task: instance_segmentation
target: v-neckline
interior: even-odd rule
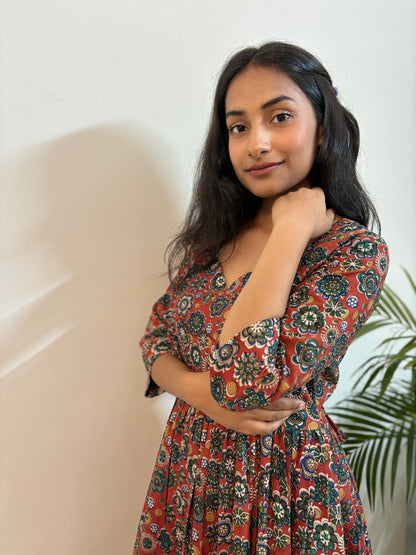
[[[247,279],[249,278],[253,271],[249,271],[242,274],[237,277],[233,282],[228,285],[225,276],[222,265],[219,260],[216,261],[217,269],[217,274],[221,276],[223,279],[224,283],[224,287],[226,291],[229,291],[235,288],[235,286],[239,283],[243,283],[247,275]]]
[[[223,279],[224,283],[224,287],[227,292],[233,290],[238,283],[243,283],[247,275],[247,280],[252,273],[252,271],[245,272],[237,277],[233,282],[228,285],[225,276],[221,262],[217,259],[216,263],[217,267],[217,272]],[[345,224],[348,219],[343,217],[339,217],[332,225],[330,229],[319,237],[313,240],[305,249],[305,251],[310,249],[316,242],[324,236],[330,233],[341,222]]]

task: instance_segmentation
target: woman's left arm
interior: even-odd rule
[[[274,202],[272,213],[273,225],[272,232],[254,269],[249,279],[230,310],[221,332],[219,344],[222,345],[232,338],[238,331],[260,320],[271,318],[280,318],[284,316],[291,287],[303,253],[309,242],[318,237],[330,229],[334,221],[334,211],[326,209],[324,192],[318,188],[301,188],[280,197]]]

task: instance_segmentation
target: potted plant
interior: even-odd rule
[[[387,479],[390,478],[390,495],[394,492],[399,455],[403,453],[406,463],[407,503],[410,504],[416,488],[416,318],[403,300],[386,284],[373,316],[360,332],[359,337],[384,327],[388,334],[378,347],[376,353],[360,366],[356,372],[357,379],[353,387],[352,394],[331,411],[348,437],[344,444],[358,485],[365,480],[370,507],[374,508],[375,497],[378,486],[383,503]],[[409,273],[405,271],[413,293],[416,294],[416,286]]]

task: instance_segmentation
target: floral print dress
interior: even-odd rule
[[[141,346],[149,376],[148,397],[162,393],[150,376],[151,365],[159,355],[175,355],[194,371],[210,371],[212,395],[219,405],[238,412],[264,406],[284,395],[304,399],[307,407],[295,413],[274,434],[250,436],[225,428],[182,400],[176,400],[164,433],[139,525],[134,554],[299,554],[349,554],[372,553],[361,503],[347,459],[342,449],[340,433],[325,412],[323,405],[337,385],[340,363],[350,342],[371,313],[377,303],[388,266],[387,247],[382,239],[359,224],[342,218],[326,233],[307,247],[299,264],[284,317],[260,321],[244,329],[222,347],[218,348],[218,338],[228,311],[251,274],[246,274],[227,287],[219,262],[199,271],[187,272],[196,259],[193,254],[164,295],[155,303]]]

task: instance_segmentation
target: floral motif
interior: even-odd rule
[[[236,503],[240,506],[244,505],[248,500],[248,487],[246,478],[238,474],[235,477],[234,494]]]
[[[210,283],[211,288],[215,291],[218,290],[224,289],[226,285],[224,277],[221,273],[217,273],[212,279]]]
[[[343,304],[339,301],[335,301],[332,299],[330,299],[324,303],[324,309],[327,314],[332,317],[340,318],[344,318],[347,314],[347,310]]]
[[[295,348],[296,354],[292,358],[293,362],[298,365],[302,372],[307,372],[316,362],[321,349],[320,345],[316,340],[312,339],[308,339],[305,343],[297,343]]]
[[[357,513],[354,519],[354,526],[351,528],[350,533],[352,543],[356,545],[359,543],[363,535],[365,534],[366,530],[362,519],[362,515],[361,514]]]
[[[217,532],[220,539],[224,541],[228,541],[232,539],[233,523],[232,519],[232,515],[226,514],[219,521],[217,525]]]
[[[202,290],[206,290],[208,282],[207,278],[202,274],[199,274],[195,279],[191,281],[190,286],[191,291],[198,292],[196,291]]]
[[[279,356],[283,355],[285,350],[285,346],[276,339],[269,342],[269,343],[265,348],[263,358],[266,364],[272,364],[276,361]]]
[[[312,531],[307,527],[303,526],[299,526],[296,532],[296,546],[300,554],[301,553],[312,553],[313,537]]]
[[[341,264],[341,269],[346,272],[353,272],[365,269],[365,265],[359,260],[355,258],[349,258],[347,259],[342,261]]]
[[[272,503],[272,521],[280,528],[285,525],[288,526],[290,522],[290,512],[288,504],[286,500],[276,492],[273,492]]]
[[[226,484],[221,486],[218,493],[219,500],[219,504],[224,508],[228,507],[232,509],[234,498],[234,494],[232,486],[228,484]]]
[[[297,507],[299,510],[299,518],[304,522],[308,523],[308,526],[311,526],[315,518],[316,510],[314,496],[312,488],[308,491],[303,489],[299,492],[299,496],[296,502]]]
[[[191,340],[191,337],[188,331],[188,328],[185,322],[181,321],[177,323],[177,330],[178,338],[181,344],[185,346],[188,346]]]
[[[269,319],[257,322],[246,328],[241,331],[241,337],[244,342],[248,347],[255,346],[259,347],[265,345],[266,341],[272,339],[274,334],[273,324],[273,320]]]
[[[141,545],[142,553],[152,553],[156,546],[156,542],[153,535],[148,533],[143,533],[141,539]]]
[[[321,465],[325,465],[328,461],[328,445],[323,445],[319,444],[315,446],[313,450],[314,458],[320,466]]]
[[[224,431],[218,428],[214,428],[211,433],[211,449],[214,456],[217,452],[222,452],[223,444],[224,446],[225,435]]]
[[[229,368],[233,365],[235,358],[238,353],[240,349],[238,343],[234,341],[229,341],[231,342],[226,343],[217,350],[213,348],[210,356],[211,363],[216,370],[218,372],[224,369]]]
[[[348,336],[344,333],[336,340],[335,344],[331,347],[331,351],[334,357],[335,356],[339,356],[345,349],[347,345],[348,341]]]
[[[188,321],[189,328],[190,332],[194,334],[195,335],[199,335],[202,331],[204,327],[205,323],[205,318],[204,314],[200,311],[199,310],[197,311],[192,313],[189,318]]]
[[[176,314],[179,316],[185,317],[192,308],[193,306],[193,296],[190,294],[183,294],[178,301],[176,305]]]
[[[242,508],[238,507],[234,507],[233,512],[233,520],[237,527],[242,528],[240,527],[244,527],[249,520],[249,513],[245,512]]]
[[[319,246],[313,249],[307,249],[304,254],[301,260],[301,264],[305,266],[312,266],[316,264],[327,257],[327,252],[325,248]]]
[[[250,555],[250,545],[249,541],[244,539],[240,537],[235,537],[233,543],[232,549],[232,553],[235,555]]]
[[[310,480],[315,474],[318,465],[312,452],[305,452],[303,456],[301,457],[300,462],[302,477],[306,480]]]
[[[331,299],[335,301],[346,296],[348,292],[349,288],[349,282],[340,274],[332,274],[326,276],[319,280],[316,284],[315,291],[319,294],[325,299]]]
[[[384,254],[378,254],[376,258],[376,267],[380,274],[384,274],[387,272],[388,264],[388,259],[386,255]]]
[[[320,328],[324,326],[324,316],[322,312],[320,312],[318,306],[314,305],[308,305],[300,308],[301,309],[293,314],[293,325],[298,328],[300,332],[307,334],[308,332],[312,334],[316,334]]]
[[[373,268],[372,268],[363,273],[359,273],[358,276],[359,284],[358,288],[360,292],[364,293],[368,300],[369,299],[378,292],[378,284],[380,279]]]
[[[186,509],[188,505],[188,503],[183,493],[180,489],[177,489],[175,494],[173,496],[172,500],[176,508],[177,514],[182,515],[184,514]]]
[[[321,336],[323,341],[323,345],[326,347],[332,345],[337,338],[339,333],[337,327],[333,325],[328,325],[323,328],[321,332]]]
[[[166,487],[167,483],[167,479],[165,475],[165,473],[163,469],[157,469],[154,474],[153,477],[151,484],[151,488],[153,492],[163,493]]]
[[[336,489],[334,481],[325,475],[320,473],[316,480],[316,485],[315,498],[319,503],[323,503],[324,507],[327,508],[332,505],[334,505],[339,495]]]
[[[258,377],[261,368],[260,364],[261,362],[254,353],[249,354],[243,353],[241,357],[236,362],[234,375],[238,381],[241,386],[250,384]]]
[[[291,294],[288,301],[288,304],[293,307],[296,307],[307,302],[309,298],[310,292],[309,287],[305,286],[307,285],[302,285]]]
[[[369,238],[365,238],[354,243],[354,244],[351,248],[350,252],[354,255],[361,259],[366,258],[372,259],[378,252],[378,248],[377,243],[373,241]]]
[[[335,550],[336,544],[338,543],[337,538],[334,531],[334,526],[326,521],[321,524],[317,524],[313,533],[313,537],[316,541],[316,545],[320,553],[328,553]]]
[[[164,553],[171,553],[171,549],[173,545],[173,541],[171,535],[167,533],[168,532],[164,529],[163,528],[157,538],[160,546]]]
[[[227,307],[229,303],[227,299],[224,297],[218,297],[213,303],[209,305],[209,308],[211,317],[216,316],[221,316],[224,311]]]
[[[223,377],[221,376],[215,376],[211,381],[211,391],[212,395],[216,402],[220,404],[221,405],[224,403],[225,399],[225,382]]]
[[[290,543],[290,536],[284,533],[283,530],[274,528],[276,529],[273,530],[273,535],[274,545],[276,549],[285,549]]]

